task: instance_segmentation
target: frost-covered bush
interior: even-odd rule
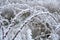
[[[46,0],[0,0],[0,40],[60,40],[60,17],[59,19],[60,15],[60,6],[59,8],[60,3],[58,1],[60,0],[53,0],[55,1],[49,0],[50,1]]]
[[[11,20],[11,18],[14,18],[14,11],[10,8],[6,8],[2,10],[1,16],[5,18],[6,19]]]

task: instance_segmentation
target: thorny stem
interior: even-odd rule
[[[6,37],[8,34],[12,26],[13,27],[15,25],[11,25],[9,28],[9,30],[4,34],[6,35],[2,37],[5,38],[6,38]]]
[[[12,40],[14,40],[20,31],[20,29],[13,38]]]
[[[4,40],[4,29],[2,27],[2,36],[3,34],[2,39]]]

